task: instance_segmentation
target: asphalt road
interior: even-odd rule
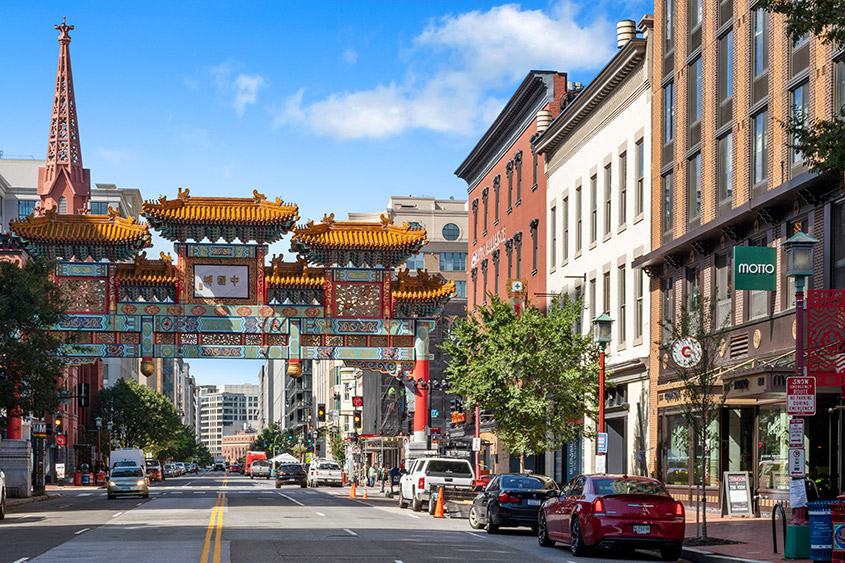
[[[495,536],[471,529],[466,520],[432,518],[426,513],[400,509],[394,500],[381,497],[371,490],[369,500],[348,499],[348,489],[303,489],[293,485],[275,489],[273,482],[214,473],[206,475],[181,477],[153,485],[149,499],[131,498],[108,500],[104,489],[95,490],[63,489],[59,498],[10,508],[5,520],[0,522],[0,563],[47,562],[155,562],[250,563],[273,561],[304,563],[355,562],[379,563],[454,562],[526,562],[532,561],[575,562],[567,547],[541,548],[529,529],[504,530]],[[615,552],[600,550],[577,561],[656,561],[660,558],[647,552]]]

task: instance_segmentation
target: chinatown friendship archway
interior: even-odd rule
[[[395,270],[427,243],[425,229],[394,225],[391,218],[382,216],[380,223],[336,222],[333,214],[297,227],[298,205],[269,200],[254,190],[252,198],[196,198],[180,188],[177,199],[162,198],[144,203],[142,213],[148,224],[124,217],[110,207],[107,215],[62,215],[53,210],[10,223],[11,232],[31,254],[58,261],[54,278],[69,300],[69,317],[54,330],[75,338],[67,359],[68,365],[93,364],[98,358],[142,358],[142,368],[152,369],[152,358],[229,358],[287,360],[289,373],[295,375],[302,359],[336,359],[347,365],[387,373],[414,382],[416,405],[428,405],[428,336],[439,314],[455,290],[454,284],[424,271]],[[148,259],[143,249],[151,246],[150,226],[174,244],[177,260],[162,251],[158,259]],[[298,254],[294,263],[275,256],[265,265],[270,245],[292,232],[291,250]],[[414,442],[425,442],[426,408],[414,409]]]

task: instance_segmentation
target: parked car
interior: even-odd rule
[[[536,531],[540,507],[549,497],[556,497],[560,492],[554,480],[544,475],[536,474],[516,474],[497,474],[488,484],[484,490],[475,497],[469,515],[470,526],[475,529],[485,528],[488,533],[497,533],[500,527],[527,526]]]
[[[251,465],[249,474],[251,479],[257,478],[262,478],[269,479],[271,475],[271,466],[270,462],[265,459],[256,459]]]
[[[469,489],[473,487],[473,470],[470,461],[452,458],[426,458],[416,459],[409,472],[400,478],[399,507],[404,508],[410,503],[413,510],[419,512],[424,504],[429,502],[432,487],[436,488],[441,485],[447,485]]]
[[[118,466],[113,469],[110,476],[107,487],[107,493],[108,499],[113,499],[121,495],[139,495],[147,499],[149,495],[149,491],[143,468],[138,466]]]
[[[176,475],[175,469],[174,465],[170,463],[166,463],[164,466],[164,472],[163,474],[165,478],[168,477],[175,477]]]
[[[299,484],[301,488],[307,488],[307,475],[301,464],[291,463],[284,463],[277,467],[275,475],[275,487],[279,488],[284,484]]]
[[[174,462],[173,464],[176,475],[179,476],[184,475],[186,472],[185,464],[182,462]]]
[[[231,473],[241,473],[241,467],[239,463],[235,462],[229,465],[229,467],[228,471]]]
[[[6,509],[6,484],[4,471],[0,470],[0,520],[5,519]]]
[[[341,467],[335,460],[314,460],[309,466],[308,471],[308,486],[312,487],[316,487],[322,484],[337,486],[341,486],[343,480]]]
[[[541,547],[551,547],[557,542],[569,543],[573,556],[583,556],[591,546],[601,546],[653,550],[659,550],[663,560],[677,560],[681,555],[685,529],[684,505],[671,497],[660,481],[643,477],[612,475],[579,475],[566,484],[559,495],[546,501],[540,510],[538,524],[538,537]]]

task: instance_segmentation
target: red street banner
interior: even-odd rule
[[[808,332],[807,361],[807,374],[816,377],[819,386],[838,386],[845,385],[845,290],[810,290],[808,294],[807,304]]]

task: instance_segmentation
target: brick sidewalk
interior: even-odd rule
[[[717,556],[725,556],[747,561],[783,562],[787,561],[784,557],[784,541],[780,519],[777,522],[777,554],[773,553],[771,518],[746,518],[736,517],[732,519],[715,515],[708,514],[708,537],[744,542],[739,544],[693,547],[690,553],[686,548],[684,558],[693,561],[698,560],[712,562],[724,560]],[[686,538],[690,538],[696,536],[695,512],[687,510]],[[695,555],[713,554],[711,556],[699,557]],[[807,560],[788,560],[791,561],[811,561]]]

